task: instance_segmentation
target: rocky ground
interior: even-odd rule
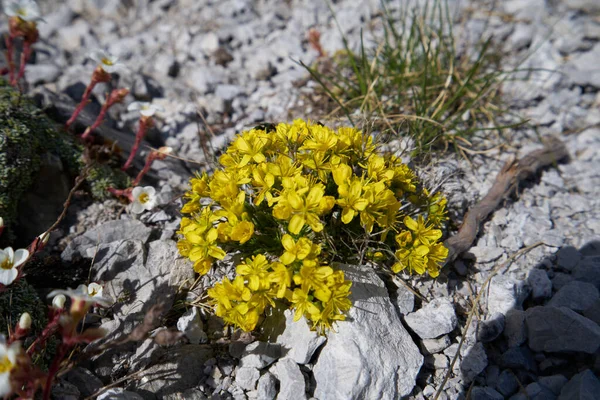
[[[539,147],[544,139],[555,135],[564,141],[571,157],[520,187],[518,197],[507,199],[484,226],[473,249],[444,270],[438,279],[401,276],[405,283],[347,267],[346,273],[353,281],[351,318],[325,339],[310,331],[304,321],[293,323],[290,314],[279,332],[266,330],[260,338],[245,335],[225,336],[219,321],[203,309],[190,307],[173,325],[186,334],[187,343],[163,349],[151,339],[106,352],[66,374],[54,391],[55,398],[84,398],[115,382],[99,399],[376,399],[592,399],[600,390],[600,114],[600,4],[594,0],[510,1],[493,4],[478,2],[449,2],[458,22],[456,34],[476,38],[487,32],[506,48],[506,68],[519,66],[522,70],[503,83],[504,100],[514,114],[530,118],[532,126],[477,140],[477,148],[489,150],[471,155],[468,161],[455,154],[444,154],[427,175],[442,182],[457,223],[469,207],[484,196],[504,162]],[[119,74],[118,85],[132,89],[125,103],[139,99],[163,106],[152,142],[170,145],[192,171],[202,168],[206,148],[222,149],[236,132],[264,121],[286,121],[296,117],[310,118],[313,111],[305,96],[315,84],[297,85],[308,74],[294,61],[313,62],[318,53],[307,44],[306,31],[318,27],[324,49],[331,54],[344,46],[326,1],[166,0],[153,1],[71,0],[44,4],[46,23],[40,25],[41,41],[35,47],[35,62],[26,69],[32,92],[43,87],[78,99],[94,67],[87,52],[100,46],[119,56],[128,69]],[[109,329],[113,338],[129,333],[155,303],[179,306],[185,303],[175,294],[195,279],[188,261],[179,258],[175,244],[179,220],[180,198],[188,178],[159,165],[159,206],[140,218],[124,212],[116,201],[76,204],[69,224],[51,239],[64,264],[91,265],[91,279],[105,283],[105,291],[120,302],[105,315],[96,315],[94,321]],[[368,41],[382,31],[379,1],[339,1],[332,6],[344,33],[355,43],[362,28]],[[116,106],[111,124],[124,132],[134,132],[138,116]],[[470,328],[464,330],[476,296],[483,292]],[[200,288],[221,277],[219,272],[203,278]],[[97,108],[107,88],[98,87],[95,92]],[[435,396],[450,367],[452,371],[439,396]],[[208,132],[198,112],[204,115],[213,132]],[[515,259],[516,252],[534,245]],[[499,272],[484,286],[498,266]]]

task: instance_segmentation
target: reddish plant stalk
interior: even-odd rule
[[[44,389],[43,396],[43,400],[49,400],[53,381],[59,370],[62,361],[67,353],[69,347],[65,343],[61,343],[54,358],[53,362],[49,368]]]
[[[121,169],[125,171],[130,167],[132,163],[134,158],[137,153],[142,140],[145,136],[148,129],[152,127],[153,121],[151,117],[142,116],[139,121],[139,125],[134,144],[132,147],[130,154],[127,160]]]
[[[107,112],[110,107],[116,103],[122,101],[123,99],[129,92],[127,89],[116,89],[111,92],[108,98],[103,105],[99,114],[92,126],[88,127],[81,137],[84,140],[88,138],[92,131],[99,127],[103,122]]]
[[[53,310],[54,314],[52,319],[44,329],[39,337],[37,337],[35,341],[31,344],[27,350],[27,354],[30,356],[35,352],[36,348],[40,348],[44,346],[47,340],[57,331],[59,323],[59,318],[62,313],[62,310],[58,311]]]
[[[142,179],[149,171],[154,160],[160,160],[165,159],[166,155],[158,151],[152,150],[147,158],[144,166],[137,176],[132,185],[133,187],[138,186]]]
[[[14,45],[14,39],[12,35],[8,35],[5,40],[6,46],[6,57],[8,65],[9,77],[9,81],[12,83],[14,79],[14,73],[15,67],[13,59]]]
[[[68,129],[72,123],[76,120],[77,117],[88,103],[92,91],[97,83],[93,78],[86,88],[80,103],[78,105],[73,112],[72,116],[70,118],[66,123],[66,128]]]
[[[110,82],[110,75],[101,68],[97,67],[92,75],[91,81],[86,88],[82,98],[80,102],[73,112],[72,116],[69,119],[66,124],[66,128],[68,129],[72,123],[74,123],[77,117],[88,103],[92,91],[97,84],[101,82]]]
[[[19,80],[24,77],[26,65],[31,55],[31,43],[27,40],[23,42],[23,47],[21,55],[18,75],[14,79],[14,80],[11,84],[14,86],[16,86]]]

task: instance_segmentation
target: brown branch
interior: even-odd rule
[[[446,240],[445,244],[449,251],[446,263],[452,262],[462,253],[470,249],[479,231],[480,226],[499,205],[501,201],[509,195],[517,186],[519,182],[534,174],[544,167],[554,164],[569,155],[562,141],[552,137],[542,149],[536,150],[531,152],[519,160],[512,159],[505,164],[497,176],[493,185],[485,197],[471,208],[465,216],[458,233]]]

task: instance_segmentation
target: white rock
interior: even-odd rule
[[[270,372],[280,381],[280,389],[276,399],[280,400],[303,400],[306,398],[304,377],[297,364],[292,359],[286,358],[280,360],[270,368]]]
[[[186,336],[192,344],[198,344],[207,342],[207,336],[203,329],[203,325],[200,316],[196,307],[194,307],[187,311],[178,319],[177,324],[177,328],[180,332],[184,332]]]
[[[405,322],[421,339],[432,339],[451,332],[457,326],[457,319],[453,304],[449,299],[439,298],[432,301],[419,310],[405,316]]]
[[[525,285],[523,281],[517,280],[509,276],[498,276],[493,277],[490,283],[488,295],[488,310],[489,314],[501,313],[505,315],[508,310],[519,308],[529,292],[529,287]]]
[[[469,251],[475,258],[478,263],[485,263],[490,262],[496,260],[501,257],[504,253],[504,249],[497,247],[487,247],[473,246]]]
[[[240,367],[253,367],[261,369],[271,364],[281,357],[282,353],[281,349],[281,345],[257,341],[247,345],[242,354],[240,362]]]
[[[284,331],[277,339],[276,343],[281,345],[285,358],[290,358],[299,364],[305,364],[310,361],[314,353],[327,339],[323,336],[319,336],[315,331],[311,331],[306,319],[303,317],[296,322],[293,321],[294,315],[291,310],[286,310],[284,314],[286,318],[286,326]]]
[[[410,393],[415,386],[417,374],[423,362],[423,357],[405,329],[389,298],[385,285],[372,269],[345,265],[346,278],[353,281],[351,298],[353,305],[349,312],[348,321],[337,323],[337,332],[329,335],[328,341],[322,350],[313,369],[316,385],[314,396],[320,399],[353,398],[378,399],[397,399]]]
[[[244,367],[236,369],[235,383],[245,390],[254,390],[260,377],[260,373],[259,370],[253,367]]]

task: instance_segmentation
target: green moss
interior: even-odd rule
[[[8,229],[15,220],[18,202],[25,191],[31,186],[40,167],[41,155],[47,152],[57,155],[69,171],[79,171],[83,164],[82,157],[82,147],[74,142],[73,138],[65,132],[61,132],[57,130],[54,123],[48,118],[28,99],[0,80],[0,213]]]
[[[32,337],[42,332],[47,323],[47,308],[38,295],[35,289],[23,279],[19,279],[17,282],[7,287],[5,291],[0,294],[0,333],[7,335],[9,325],[13,328],[23,313],[28,312],[32,318]]]
[[[0,79],[0,214],[7,228],[0,241],[10,243],[14,239],[10,227],[16,220],[18,203],[23,195],[33,184],[40,169],[42,154],[49,153],[59,157],[69,174],[76,177],[84,166],[83,155],[83,147],[72,135],[60,128],[52,121],[26,97],[21,95],[4,81]],[[113,160],[111,164],[93,166],[87,181],[90,191],[95,199],[104,201],[108,196],[107,187],[124,188],[130,184],[130,178],[118,168],[114,168],[117,161]]]
[[[114,188],[125,188],[130,186],[132,181],[130,177],[119,169],[106,165],[97,165],[90,170],[88,177],[88,181],[90,192],[95,199],[100,200],[105,200],[111,196],[107,189],[111,187]]]

